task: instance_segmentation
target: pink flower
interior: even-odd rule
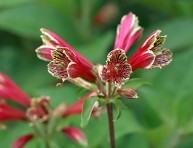
[[[172,60],[172,53],[171,51],[167,49],[162,47],[165,41],[166,36],[161,36],[159,35],[161,31],[160,30],[156,30],[150,35],[136,51],[131,57],[128,62],[131,64],[133,70],[137,69],[138,68],[147,68],[145,69],[158,67],[160,68],[169,64]]]
[[[53,75],[55,77],[59,78],[63,80],[75,78],[79,77],[84,79],[90,82],[94,82],[96,79],[92,72],[91,71],[93,67],[93,64],[91,63],[82,56],[77,52],[74,49],[52,32],[46,29],[41,29],[42,35],[43,45],[36,49],[37,56],[41,59],[47,61],[51,61],[48,65],[48,69],[49,73]]]
[[[131,13],[126,14],[128,15],[123,16],[123,17],[120,24],[117,29],[117,32],[115,41],[114,50],[109,53],[107,57],[106,65],[102,67],[101,78],[106,82],[113,82],[115,85],[120,86],[122,85],[123,81],[129,78],[131,73],[136,69],[141,68],[147,68],[145,69],[158,67],[160,68],[167,65],[171,62],[172,58],[172,54],[170,50],[167,49],[162,47],[164,43],[166,36],[161,36],[159,35],[161,31],[159,30],[154,31],[143,43],[129,59],[127,59],[126,54],[126,53],[133,44],[138,40],[142,33],[142,28],[138,25],[138,21],[137,17],[133,14]]]
[[[30,99],[30,97],[25,94],[14,82],[5,75],[1,73],[0,74],[0,122],[7,121],[23,121],[32,123],[37,121],[42,122],[46,125],[52,117],[52,113],[56,110],[52,110],[50,106],[50,101],[49,97],[42,97]],[[86,144],[86,138],[84,134],[84,133],[77,129],[72,127],[64,127],[61,131],[72,139],[72,140],[81,144]],[[59,109],[65,112],[59,113],[62,115],[66,115],[62,117],[64,118],[68,118],[66,117],[75,114],[80,114],[81,106],[82,108],[83,101],[81,100],[76,102],[68,108],[68,107],[63,110]],[[28,134],[19,138],[13,143],[12,147],[15,148],[21,148],[29,141],[35,137],[33,134]],[[7,98],[8,99],[19,104],[23,106],[24,109],[19,109],[9,106],[6,102]],[[93,92],[89,93],[88,97],[96,94]],[[78,111],[74,111],[74,109],[76,110]]]

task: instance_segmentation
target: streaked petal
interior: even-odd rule
[[[144,52],[145,52],[153,48],[154,47],[154,43],[156,42],[158,35],[162,32],[159,30],[157,30],[155,31],[149,35],[137,50],[133,55],[133,56],[141,54]]]
[[[65,127],[67,128],[63,128],[61,131],[65,134],[75,142],[81,145],[86,146],[87,146],[87,139],[84,133],[80,130],[76,128],[72,127]]]
[[[26,144],[28,142],[34,138],[34,135],[32,134],[27,134],[19,138],[12,144],[11,148],[23,148]]]
[[[167,66],[172,60],[172,52],[169,50],[164,48],[158,53],[157,54],[155,60],[152,66],[152,68],[157,67],[161,68],[162,67]]]
[[[129,78],[132,71],[131,68],[130,64],[128,64],[127,60],[127,56],[126,56],[124,51],[121,49],[116,49],[112,51],[107,55],[107,59],[106,64],[103,68],[101,74],[101,78],[106,82],[111,82],[115,83],[118,86],[122,85],[122,81],[125,80]]]

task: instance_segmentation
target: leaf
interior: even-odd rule
[[[137,89],[141,86],[146,84],[150,85],[151,84],[148,80],[141,78],[133,78],[129,80],[128,80],[123,87],[127,87],[135,89]]]
[[[192,29],[193,24],[193,20],[192,19],[184,18],[177,18],[179,19],[174,19],[166,22],[162,22],[153,26],[150,27],[146,29],[144,36],[143,34],[143,39],[140,40],[143,41],[149,34],[155,30],[160,29],[162,30],[161,35],[167,35],[167,37],[164,46],[172,51],[177,51],[179,50],[184,51],[191,47],[193,44],[192,40],[193,36],[192,31],[193,33],[193,27]],[[176,30],[178,30],[177,34],[176,31]]]
[[[134,110],[128,109],[126,110],[122,110],[121,117],[122,118],[118,118],[120,119],[115,121],[117,122],[114,122],[115,129],[116,133],[116,138],[118,138],[130,133],[134,133],[143,131],[143,128],[137,119],[134,112],[132,111]]]
[[[114,107],[117,114],[115,118],[116,119],[112,119],[115,121],[119,119],[121,117],[121,113],[122,109],[128,109],[126,105],[119,99],[113,99],[111,102],[113,103],[113,107]]]
[[[35,0],[0,0],[0,7],[6,7],[13,6],[26,3],[32,2]]]
[[[35,38],[39,38],[40,34],[40,33],[39,29],[43,27],[47,28],[60,35],[65,34],[64,41],[65,39],[68,43],[81,42],[77,38],[78,33],[76,31],[73,24],[61,13],[52,7],[47,5],[30,4],[26,4],[20,6],[2,10],[0,14],[0,28],[3,29],[13,32],[19,35],[22,35],[26,37]]]
[[[124,136],[119,137],[116,141],[116,144],[118,148],[124,148],[126,146],[128,148],[149,148],[148,142],[142,135],[135,133],[137,134],[128,134]]]
[[[85,127],[88,123],[93,109],[96,101],[97,101],[98,97],[94,97],[86,99],[85,98],[84,103],[82,108],[81,119],[81,127]]]

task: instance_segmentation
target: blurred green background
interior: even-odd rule
[[[35,97],[45,95],[51,96],[52,107],[57,106],[60,102],[64,101],[70,104],[79,99],[86,92],[81,92],[79,88],[71,85],[67,81],[63,87],[57,88],[55,86],[58,81],[47,72],[47,63],[36,58],[35,49],[42,44],[39,29],[43,27],[51,30],[61,37],[83,55],[95,64],[100,63],[104,64],[108,51],[112,50],[115,36],[116,28],[122,16],[130,11],[137,15],[139,19],[139,23],[144,29],[143,37],[128,51],[128,57],[132,54],[148,35],[150,33],[156,29],[162,29],[162,35],[168,35],[165,46],[171,50],[174,54],[172,63],[168,66],[162,69],[146,70],[138,70],[133,73],[131,77],[140,77],[148,80],[153,84],[150,86],[144,86],[138,89],[139,95],[139,99],[125,101],[129,109],[124,111],[120,119],[115,122],[116,130],[116,140],[118,148],[193,148],[193,142],[193,58],[193,1],[187,0],[116,0],[112,1],[96,0],[0,0],[0,71],[6,74],[12,79],[30,96]],[[107,125],[106,114],[103,113],[98,119],[91,119],[88,126],[84,129],[89,141],[89,148],[104,148],[108,147],[108,129]],[[22,123],[15,123],[14,125],[8,122],[8,129],[4,131],[0,130],[0,147],[5,148],[9,148],[11,143],[20,136],[31,131],[30,127]],[[75,144],[62,135],[55,137],[63,147],[70,148],[79,148],[80,146]],[[75,116],[62,122],[61,125],[75,125],[80,128],[80,116]],[[41,147],[38,140],[32,140],[27,144],[27,148]]]

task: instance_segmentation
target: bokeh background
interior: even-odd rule
[[[121,17],[131,11],[137,15],[139,19],[139,23],[144,29],[143,37],[127,52],[129,57],[150,33],[156,29],[161,29],[163,34],[168,36],[164,46],[170,49],[173,53],[173,60],[171,64],[163,69],[145,70],[138,70],[133,73],[131,77],[141,77],[151,82],[151,85],[143,86],[138,89],[139,99],[126,101],[129,110],[124,110],[120,119],[115,122],[116,128],[116,140],[118,148],[193,148],[193,8],[193,1],[187,0],[128,0],[69,0],[0,0],[0,71],[6,74],[12,79],[30,96],[35,97],[45,95],[51,96],[51,101],[53,107],[64,101],[70,104],[77,100],[86,92],[66,82],[63,87],[55,87],[56,83],[61,82],[50,75],[47,71],[47,63],[38,59],[35,53],[35,49],[42,44],[40,37],[40,28],[47,28],[56,33],[83,55],[95,64],[100,63],[104,64],[108,51],[112,50],[117,26],[120,21]],[[108,147],[108,129],[107,125],[106,114],[102,114],[98,119],[92,119],[84,130],[89,140],[89,148],[104,148]],[[17,138],[22,135],[30,132],[31,128],[27,125],[22,123],[13,123],[7,122],[7,130],[0,130],[0,147],[5,148],[9,148],[11,143]],[[59,140],[60,144],[67,148],[80,148],[66,137],[61,135],[55,138]],[[80,128],[80,116],[76,116],[63,121],[60,125],[74,125]],[[38,140],[31,140],[26,147],[29,148],[42,147]]]

